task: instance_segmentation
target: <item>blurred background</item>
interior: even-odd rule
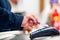
[[[60,26],[60,0],[9,0],[11,4],[12,7],[12,10],[11,11],[15,13],[19,13],[23,15],[29,15],[29,14],[35,15],[37,17],[41,24],[46,24],[52,27],[55,27],[56,29],[60,30],[60,27],[58,27],[56,28],[56,26]],[[58,14],[59,16],[57,16]],[[57,25],[57,24],[59,24]],[[56,11],[55,11],[56,10]],[[56,14],[56,15],[55,14]],[[58,22],[57,21],[58,21]],[[56,25],[55,25],[56,24]]]
[[[39,28],[43,27],[43,25],[48,25],[49,27],[53,27],[57,29],[59,32],[60,30],[60,0],[9,0],[10,3],[12,8],[11,11],[17,14],[24,15],[29,15],[30,14],[35,15],[40,22],[41,24],[40,23]],[[49,37],[37,39],[35,40],[59,40],[60,36],[55,36],[57,37]],[[24,34],[24,39],[22,39],[21,39],[23,36],[21,37],[20,37],[22,34],[18,36],[17,36],[13,39],[11,40],[25,40],[26,39],[26,40],[29,40],[29,38],[28,37],[30,35],[25,35]],[[16,33],[15,31],[14,33]],[[28,38],[28,39],[27,39],[25,38]],[[3,39],[2,38],[2,40],[3,40]]]

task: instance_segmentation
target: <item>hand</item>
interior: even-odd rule
[[[22,21],[22,26],[24,31],[28,31],[28,32],[32,31],[32,29],[37,27],[38,24],[40,24],[35,16],[31,15],[26,16],[28,15],[24,16],[23,23]]]

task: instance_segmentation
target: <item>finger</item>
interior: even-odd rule
[[[33,28],[31,27],[29,27],[27,31],[28,31],[29,34],[31,32]]]
[[[32,15],[35,19],[36,20],[38,19],[33,15]]]
[[[33,29],[38,28],[38,25],[33,25],[32,27]]]
[[[41,24],[40,23],[34,15],[32,15],[35,19],[37,23],[37,24]]]
[[[37,18],[34,16],[30,16],[31,19],[29,19],[33,21],[33,24],[37,24],[36,25],[41,23],[39,22],[38,22]]]
[[[28,27],[23,29],[25,30],[23,31],[27,31],[28,33],[32,31],[32,27]]]
[[[30,15],[29,20],[31,20],[36,23],[37,22],[35,18],[36,17],[31,16]]]

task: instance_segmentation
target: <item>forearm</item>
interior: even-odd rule
[[[22,22],[24,17],[20,15],[15,15],[14,24],[14,26],[10,28],[12,28],[12,30],[22,30],[22,26],[21,28]]]
[[[20,30],[22,28],[21,25],[23,18],[23,16],[21,16],[14,14],[11,12],[1,7],[0,8],[0,31],[7,31],[16,30]]]

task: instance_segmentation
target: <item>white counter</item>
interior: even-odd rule
[[[7,32],[0,32],[0,39],[7,38],[7,37],[11,37],[11,38],[15,37],[16,34],[23,34],[23,31],[9,31]]]

